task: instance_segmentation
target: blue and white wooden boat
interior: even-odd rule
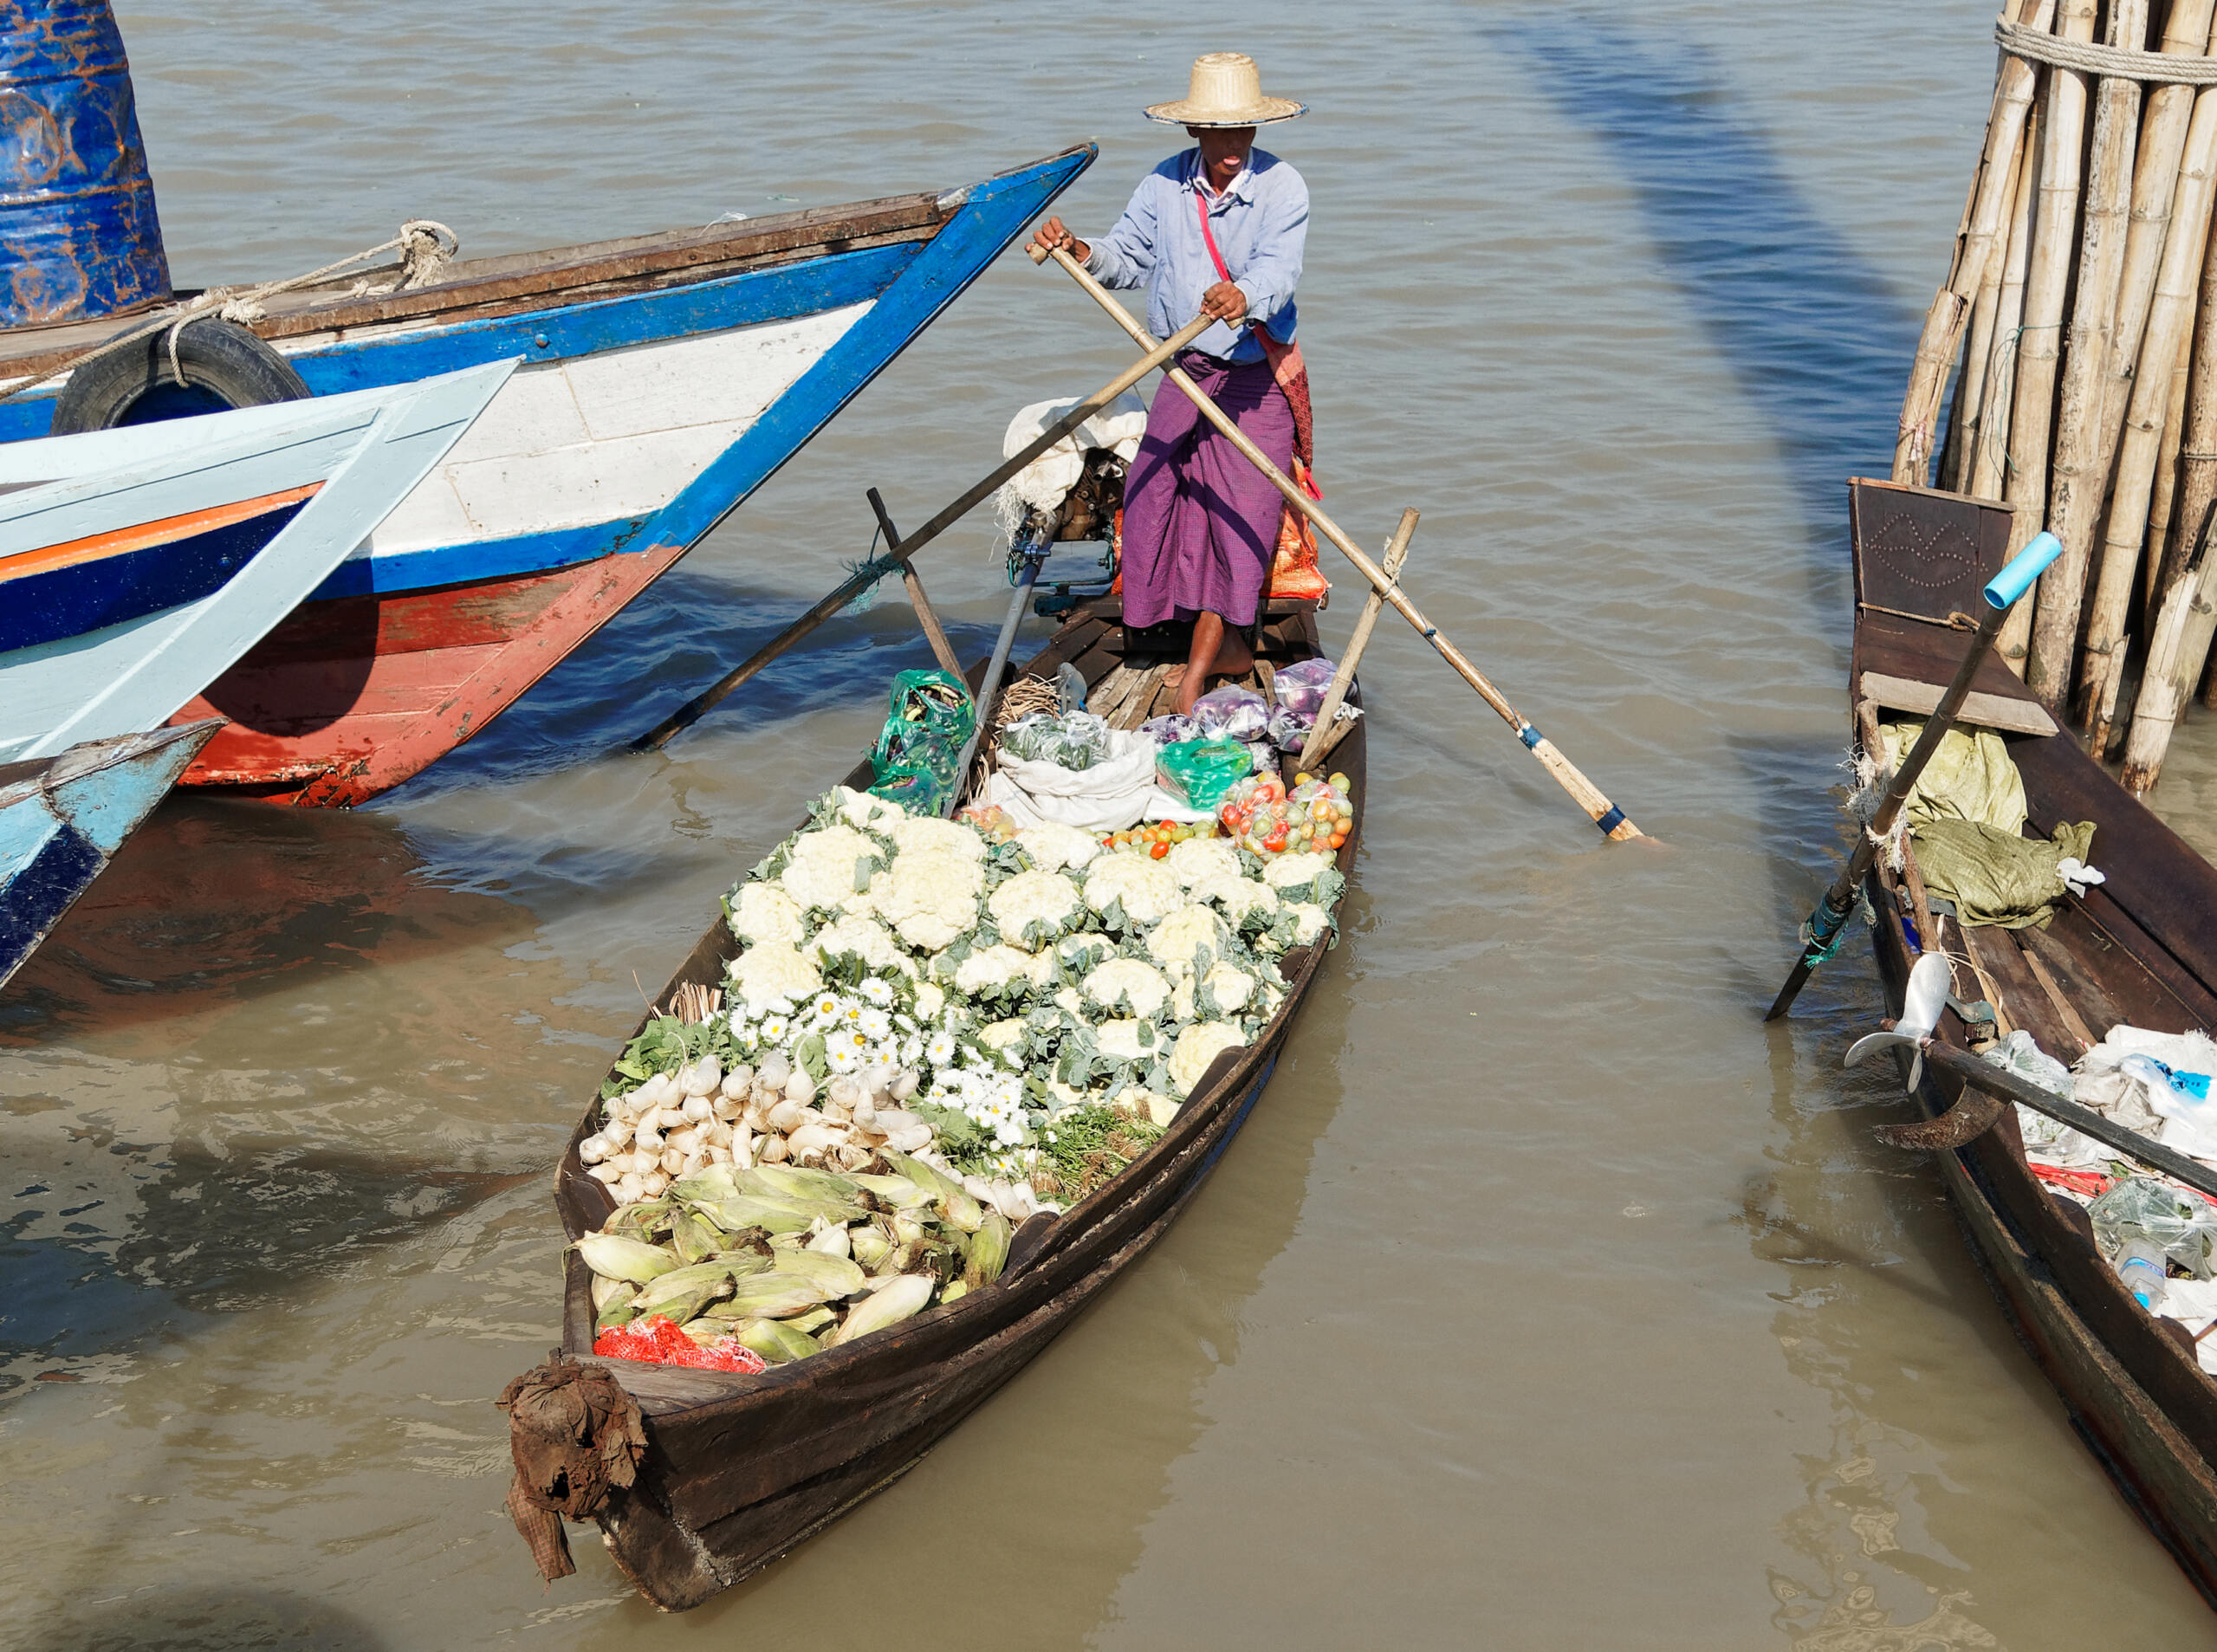
[[[82,743],[54,758],[0,765],[0,988],[104,867],[122,842],[172,787],[183,770],[221,725],[207,721]]]
[[[158,729],[295,610],[447,456],[512,375],[514,362],[499,361],[401,385],[147,425],[27,442],[0,449],[0,762],[55,757],[74,744]]]
[[[521,356],[524,362],[471,431],[303,607],[179,716],[229,720],[185,780],[304,804],[352,805],[405,779],[482,728],[728,515],[877,374],[1091,163],[1088,144],[952,191],[937,191],[515,256],[445,264],[427,283],[360,292],[353,277],[270,297],[250,328],[319,397]],[[0,334],[0,391],[144,319],[113,316]],[[41,436],[72,387],[67,377],[0,404],[0,442]],[[167,371],[159,336],[135,351],[152,394]],[[204,319],[183,334],[188,380],[195,334],[231,324]]]

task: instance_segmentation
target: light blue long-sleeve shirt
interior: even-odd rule
[[[1222,279],[1201,232],[1196,203],[1208,200],[1210,231],[1235,284],[1246,296],[1249,321],[1266,325],[1274,339],[1290,343],[1298,320],[1293,295],[1300,275],[1309,204],[1306,183],[1293,166],[1260,149],[1251,149],[1248,168],[1220,195],[1209,198],[1203,190],[1198,147],[1167,159],[1142,180],[1113,230],[1091,242],[1087,269],[1112,288],[1149,288],[1146,323],[1156,338],[1167,338],[1199,313],[1202,295]],[[1253,363],[1265,354],[1252,327],[1235,330],[1220,322],[1197,336],[1193,347],[1225,360]]]

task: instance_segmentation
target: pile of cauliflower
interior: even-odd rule
[[[1220,1052],[1250,1043],[1285,996],[1278,962],[1287,950],[1326,938],[1344,883],[1327,853],[1285,854],[1265,864],[1220,838],[1179,842],[1159,861],[1137,851],[1106,850],[1092,832],[1047,824],[995,844],[967,823],[912,816],[890,801],[840,787],[816,804],[807,826],[785,841],[725,898],[729,926],[742,949],[728,967],[728,1032],[735,1047],[756,1062],[777,1049],[802,1070],[827,1061],[806,1007],[829,994],[865,993],[881,1014],[913,1094],[904,1105],[983,1150],[995,1170],[1020,1171],[1072,1109],[1106,1106],[1164,1126]]]

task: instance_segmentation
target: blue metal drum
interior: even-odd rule
[[[170,297],[169,275],[124,47],[107,0],[0,0],[0,327],[32,326],[101,316],[146,306]]]

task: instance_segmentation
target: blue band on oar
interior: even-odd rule
[[[2036,535],[2017,556],[2010,560],[1984,588],[1984,599],[1996,611],[2005,610],[2013,606],[2060,554],[2063,547],[2059,541],[2052,533],[2043,532]]]
[[[1526,748],[1535,749],[1544,737],[1535,727],[1527,722],[1518,729],[1518,738]]]
[[[1623,811],[1612,805],[1604,813],[1597,819],[1596,825],[1604,835],[1612,833],[1617,827],[1624,823],[1626,818]]]

